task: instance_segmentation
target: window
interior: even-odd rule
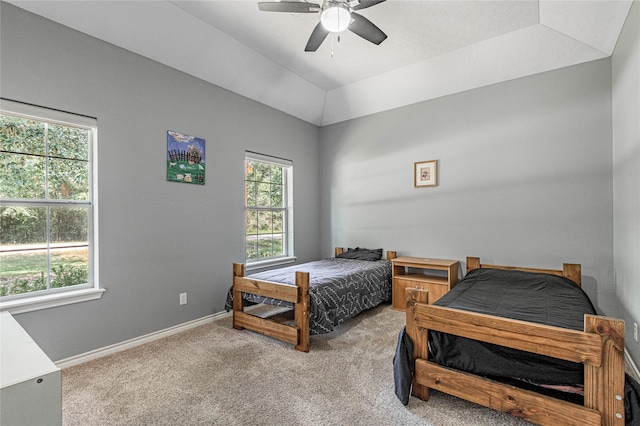
[[[0,229],[0,309],[17,313],[101,297],[102,291],[98,289],[95,244],[97,240],[95,163],[94,158],[97,128],[96,119],[89,118],[5,100],[1,100],[0,117]]]
[[[264,266],[293,261],[292,200],[292,162],[288,160],[247,152],[245,156],[245,234],[246,262],[255,266]]]

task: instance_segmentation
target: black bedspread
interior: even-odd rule
[[[477,269],[470,272],[449,292],[433,304],[442,306],[583,331],[584,314],[596,314],[595,309],[584,291],[570,280],[554,275],[492,269]],[[537,383],[560,385],[583,384],[583,365],[460,337],[431,331],[429,345],[431,358],[440,365],[485,376],[517,378]]]
[[[329,258],[298,265],[276,269],[250,275],[249,278],[294,285],[296,271],[310,272],[310,334],[321,334],[333,331],[334,327],[363,311],[374,307],[391,299],[391,262],[387,260],[372,261],[338,258]],[[252,303],[263,303],[279,306],[293,306],[290,303],[251,294],[243,294],[244,299]],[[232,292],[230,288],[225,306],[226,311],[232,310]]]
[[[399,334],[393,364],[394,383],[396,395],[403,405],[407,405],[410,399],[413,375],[415,370],[415,364],[413,360],[413,343],[406,333],[406,329],[404,326]],[[625,411],[625,424],[628,426],[640,426],[640,384],[632,377],[625,373],[624,401]],[[583,401],[576,401],[572,395],[565,394],[561,395],[562,392],[555,392],[551,394],[544,392],[548,395],[582,405]],[[528,388],[539,392],[544,388],[536,388],[538,389]],[[518,383],[511,383],[517,386],[522,385],[522,381]]]

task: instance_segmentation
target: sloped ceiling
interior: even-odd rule
[[[457,1],[405,1],[389,0],[358,12],[381,28],[389,37],[377,47],[349,31],[327,38],[317,52],[303,52],[306,43],[320,15],[259,12],[256,1],[239,0],[181,1],[43,1],[9,0],[11,4],[172,67],[319,126],[327,125],[454,93],[610,56],[631,6],[632,0]]]

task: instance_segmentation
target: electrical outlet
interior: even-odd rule
[[[638,341],[638,324],[634,322],[634,339],[637,343]]]
[[[187,293],[182,293],[181,292],[179,302],[180,300],[180,305],[184,305],[187,304]]]

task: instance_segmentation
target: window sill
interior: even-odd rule
[[[99,289],[91,288],[45,295],[21,299],[17,299],[3,302],[0,302],[0,312],[8,312],[12,314],[18,314],[70,304],[93,300],[100,299],[106,289]]]
[[[298,259],[294,256],[289,257],[285,257],[274,259],[249,263],[245,264],[245,271],[251,271],[270,267],[283,265],[293,263]]]

